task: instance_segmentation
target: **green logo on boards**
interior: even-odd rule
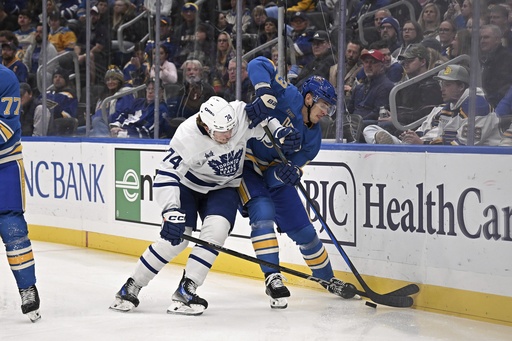
[[[120,149],[115,149],[115,201],[116,219],[129,221],[140,222],[141,220],[141,195],[140,172],[140,151],[136,150]]]

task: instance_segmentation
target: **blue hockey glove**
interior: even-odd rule
[[[274,131],[273,136],[277,144],[285,154],[289,154],[300,150],[301,146],[301,134],[297,129],[289,127],[280,127]]]
[[[295,187],[300,181],[301,175],[302,177],[302,172],[300,168],[296,166],[289,160],[286,164],[284,163],[280,164],[275,170],[275,175],[276,179],[285,184],[289,184]]]
[[[256,89],[256,99],[251,103],[246,105],[245,109],[248,116],[251,121],[249,128],[253,128],[267,118],[271,110],[275,109],[277,104],[277,100],[272,89],[271,89],[269,83],[261,86]]]
[[[170,209],[162,212],[163,219],[162,228],[160,234],[162,238],[170,242],[174,246],[179,245],[182,241],[182,236],[185,230],[185,212],[180,209]]]

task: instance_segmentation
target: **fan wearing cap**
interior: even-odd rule
[[[52,79],[53,89],[48,91],[47,92],[47,98],[50,104],[48,107],[51,109],[54,118],[68,118],[72,117],[76,119],[78,102],[75,92],[69,85],[69,74],[63,67],[57,67],[53,73]]]
[[[2,52],[2,64],[9,69],[14,72],[20,83],[27,82],[28,76],[28,70],[24,63],[16,56],[18,50],[18,46],[13,42],[5,42],[1,44]]]
[[[300,88],[304,82],[311,76],[320,76],[328,80],[330,68],[336,63],[336,57],[332,47],[329,35],[326,31],[318,30],[310,40],[312,44],[312,51],[314,59],[304,66],[297,77],[291,82]]]
[[[181,13],[182,23],[174,28],[173,38],[170,40],[177,44],[177,51],[174,60],[177,67],[180,67],[194,49],[195,40],[196,26],[202,23],[202,22],[198,14],[198,7],[195,3],[187,2],[182,6]]]
[[[347,109],[349,113],[359,115],[363,118],[364,126],[371,124],[376,124],[379,116],[379,109],[383,106],[389,107],[389,94],[394,85],[385,74],[385,66],[384,68],[385,56],[377,50],[370,50],[362,53],[360,58],[363,64],[363,69],[366,76],[365,81],[354,88],[350,99],[347,104]]]
[[[105,137],[116,136],[125,118],[125,113],[131,111],[135,100],[134,95],[130,93],[112,100],[107,98],[117,94],[119,95],[131,88],[125,83],[123,73],[116,65],[110,65],[104,76],[105,87],[96,104],[95,111],[91,122],[92,129],[89,136],[94,137]],[[105,104],[106,114],[104,118],[102,108]]]
[[[438,81],[434,80],[433,76],[425,78],[402,89],[396,94],[397,118],[401,125],[406,125],[412,123],[428,115],[433,108],[443,103],[443,99],[441,95],[441,90]],[[429,53],[427,48],[420,44],[411,44],[407,50],[403,54],[398,57],[409,79],[416,77],[428,71],[429,59]],[[383,118],[379,117],[378,125],[370,125],[364,128],[363,134],[367,143],[374,143],[374,134],[382,128],[394,135],[398,136],[400,133],[391,122],[391,116]]]
[[[440,84],[444,104],[433,108],[425,120],[419,128],[414,131],[409,130],[401,134],[398,138],[383,130],[375,133],[375,142],[381,144],[430,144],[461,145],[465,144],[467,136],[464,126],[468,124],[467,120],[469,112],[469,72],[465,67],[453,64],[447,66],[434,77]],[[496,124],[488,124],[490,117],[491,121],[496,116],[488,116],[491,111],[491,107],[485,98],[483,91],[478,87],[476,90],[476,113],[475,111],[476,122],[479,122],[478,133],[474,144],[488,144],[490,138],[496,130]]]
[[[401,44],[401,38],[400,25],[398,21],[394,18],[390,16],[383,19],[380,24],[379,28],[380,34],[381,39],[387,42],[389,47],[390,51],[394,51],[399,48],[400,48]]]
[[[297,65],[301,67],[307,64],[314,59],[312,48],[312,43],[311,39],[315,34],[315,30],[310,26],[310,22],[308,17],[305,12],[294,12],[289,18],[292,29],[291,33],[291,37],[294,43],[293,47],[295,51],[297,59]]]

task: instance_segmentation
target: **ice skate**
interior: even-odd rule
[[[356,291],[356,287],[352,284],[350,283],[346,283],[340,280],[333,277],[330,281],[328,285],[323,287],[325,287],[331,293],[346,299],[354,298],[356,296],[355,291]]]
[[[25,289],[19,289],[20,294],[22,302],[21,309],[22,309],[22,313],[26,315],[33,323],[37,321],[41,318],[39,311],[40,301],[37,289],[35,285],[33,285]]]
[[[197,288],[197,284],[190,279],[185,277],[185,273],[180,282],[178,289],[174,293],[172,297],[172,301],[171,305],[167,308],[167,313],[171,314],[190,315],[200,315],[207,309],[208,305],[207,301],[200,297],[195,293]]]
[[[132,278],[129,278],[116,295],[115,301],[111,304],[109,308],[115,310],[123,312],[127,312],[138,306],[139,302],[138,295],[142,287],[136,284]]]
[[[266,275],[265,283],[266,287],[265,293],[270,297],[270,305],[272,309],[285,309],[287,306],[287,301],[286,297],[290,297],[290,293],[286,286],[281,281],[285,278],[279,273],[271,273]]]

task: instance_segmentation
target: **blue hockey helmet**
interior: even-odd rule
[[[331,106],[328,112],[329,117],[333,115],[336,109],[337,99],[337,95],[334,87],[324,78],[320,76],[312,76],[305,81],[301,89],[301,92],[304,97],[309,93],[311,93],[313,97],[313,101],[316,103],[319,99],[323,100]]]

